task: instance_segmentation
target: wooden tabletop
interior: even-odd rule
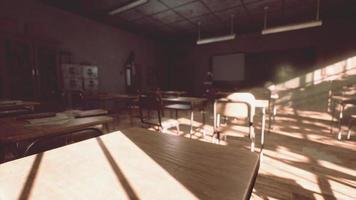
[[[138,95],[126,94],[111,93],[108,93],[104,94],[100,94],[85,96],[85,99],[90,100],[99,100],[103,101],[108,100],[119,100],[134,99],[138,98]]]
[[[351,104],[356,105],[356,97],[350,97],[336,96],[332,96],[331,99],[336,102],[342,104]]]
[[[10,103],[6,103],[2,104],[1,102],[0,106],[0,110],[11,110],[24,108],[28,107],[32,107],[40,105],[40,103],[39,102],[29,101],[17,101],[19,102]]]
[[[208,101],[208,99],[206,98],[190,97],[164,97],[163,96],[162,101],[172,103],[182,103],[189,104],[193,106],[200,106]]]
[[[249,151],[225,146],[202,142],[180,137],[164,134],[159,134],[140,128],[133,128],[116,132],[85,141],[6,163],[0,165],[0,199],[7,199],[126,199],[180,199],[217,199],[221,200],[228,199],[246,199],[258,170],[259,164],[259,159],[258,155]]]
[[[180,96],[188,93],[185,91],[160,91],[161,94],[165,95],[169,95]]]
[[[208,100],[209,99],[204,98],[192,97],[163,97],[162,100],[166,105],[167,108],[169,108],[169,104],[175,104],[174,106],[175,108],[173,109],[177,109],[179,107],[183,107],[185,108],[181,110],[187,110],[184,105],[188,105],[189,105],[191,110],[198,109],[205,109],[206,104]],[[183,105],[179,105],[179,104],[183,104]]]
[[[103,115],[107,115],[108,113],[108,111],[103,109],[94,109],[90,110],[67,110],[66,113],[70,113],[71,114],[75,117],[77,118],[88,117],[99,116]]]
[[[0,119],[0,143],[5,142],[3,143],[10,142],[16,142],[25,140],[34,139],[41,137],[56,135],[77,131],[93,126],[107,123],[113,120],[111,117],[103,116],[99,116],[95,117],[78,118],[67,120],[60,124],[48,125],[30,125],[28,120],[21,120],[14,118],[4,118]]]

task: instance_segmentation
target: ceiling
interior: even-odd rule
[[[146,3],[135,8],[113,16],[109,15],[108,12],[136,0],[39,0],[49,5],[75,13],[98,21],[125,29],[134,32],[147,35],[158,38],[178,38],[197,37],[198,27],[200,21],[201,33],[202,37],[230,33],[231,16],[234,15],[234,26],[237,33],[261,31],[264,20],[264,7],[268,5],[268,26],[279,25],[315,19],[317,4],[317,0],[150,0]],[[356,0],[320,0],[320,18],[324,20],[335,19],[345,19],[356,16]]]

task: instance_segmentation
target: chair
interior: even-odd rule
[[[214,126],[213,143],[214,141],[214,136],[217,135],[218,142],[220,139],[220,134],[224,134],[229,126],[222,127],[220,121],[221,123],[221,118],[225,118],[226,125],[232,124],[230,125],[235,125],[248,127],[249,131],[249,136],[251,140],[251,151],[254,152],[255,146],[255,136],[253,124],[253,120],[255,113],[255,97],[250,93],[233,93],[225,98],[216,100],[214,104]],[[225,141],[226,139],[226,133],[225,136]]]
[[[254,95],[256,99],[263,100],[268,100],[268,107],[267,111],[269,115],[269,122],[268,126],[269,130],[272,129],[272,122],[275,121],[276,113],[277,115],[277,110],[275,105],[275,101],[278,99],[278,95],[275,91],[271,91],[270,89],[263,87],[256,87],[251,89],[250,88],[249,92]]]
[[[19,155],[19,157],[23,157],[31,155],[36,154],[47,151],[53,149],[61,147],[66,145],[68,140],[68,135],[61,135],[52,137],[37,139],[33,141],[32,141],[27,145],[24,146],[26,147],[24,151],[24,152]]]
[[[143,124],[147,124],[153,126],[158,126],[160,132],[164,132],[168,129],[174,127],[176,127],[178,133],[180,132],[179,127],[179,122],[176,120],[172,119],[168,119],[162,118],[162,102],[160,97],[159,94],[155,93],[146,93],[148,94],[143,94],[139,95],[139,111],[140,119]],[[156,119],[152,119],[151,114],[153,113],[152,112],[157,114]]]
[[[350,140],[351,138],[351,136],[353,124],[356,118],[356,115],[351,115],[349,120],[348,129],[347,139]]]
[[[103,133],[99,128],[93,127],[91,128],[87,128],[82,130],[69,133],[64,135],[60,135],[51,137],[42,138],[32,141],[31,142],[26,148],[23,154],[23,156],[27,156],[40,153],[43,152],[57,148],[70,144],[78,142],[97,137],[102,135]]]

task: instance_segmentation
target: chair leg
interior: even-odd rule
[[[339,126],[338,134],[338,138],[337,136],[338,140],[341,140],[342,138],[342,123],[343,117],[344,105],[340,105],[342,106],[341,109],[339,116],[339,121],[338,128]]]
[[[249,133],[251,141],[251,152],[254,152],[255,150],[255,135],[254,128],[255,127],[251,126],[249,128]]]
[[[348,129],[347,140],[350,140],[351,136],[352,128],[352,120],[351,118],[349,122]]]
[[[262,148],[264,144],[264,140],[265,126],[265,120],[266,116],[265,118],[266,111],[264,107],[262,111],[263,112],[262,115],[262,120],[261,135],[261,148]]]
[[[215,143],[215,138],[216,132],[213,132],[212,139],[212,143]]]
[[[191,111],[190,125],[190,133],[191,137],[193,133],[193,127],[194,113],[195,112]]]
[[[217,144],[221,143],[220,142],[220,132],[214,132],[212,136],[212,143],[216,144],[215,143],[215,140],[217,140]],[[216,139],[215,137],[216,134]]]
[[[177,131],[177,135],[181,134],[180,133],[179,122],[176,126]]]

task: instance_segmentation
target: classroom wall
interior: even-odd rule
[[[247,54],[247,63],[246,77],[249,79],[240,85],[243,87],[249,85],[254,86],[258,85],[263,86],[264,82],[271,81],[275,83],[279,83],[301,75],[313,70],[327,65],[352,55],[355,53],[356,43],[356,29],[354,25],[355,19],[343,20],[324,21],[324,25],[320,28],[308,29],[269,35],[262,35],[258,33],[238,35],[236,40],[199,46],[193,42],[182,44],[177,44],[172,53],[169,76],[171,78],[167,85],[172,88],[176,88],[189,90],[193,94],[201,94],[203,90],[203,84],[206,72],[209,70],[211,56],[219,54],[226,54],[240,52]],[[277,66],[281,64],[280,60],[287,60],[292,61],[286,70],[282,66]],[[275,65],[263,64],[264,59],[268,62]],[[284,77],[278,76],[284,69]],[[255,58],[261,61],[256,63]],[[281,56],[276,56],[281,53]],[[290,57],[292,53],[294,56]]]
[[[8,26],[13,31],[23,33],[27,31],[31,31],[43,37],[58,41],[60,49],[72,53],[74,63],[89,63],[99,66],[99,90],[102,92],[124,92],[124,75],[120,71],[125,61],[129,55],[130,51],[134,51],[136,56],[136,63],[140,65],[143,70],[141,74],[154,73],[155,69],[160,69],[162,64],[160,57],[162,52],[159,44],[151,39],[116,28],[99,23],[94,21],[62,10],[47,6],[35,0],[0,0],[0,20],[5,19],[14,22]],[[147,76],[143,76],[142,85],[149,87],[149,84],[156,84],[154,80],[148,79]]]

